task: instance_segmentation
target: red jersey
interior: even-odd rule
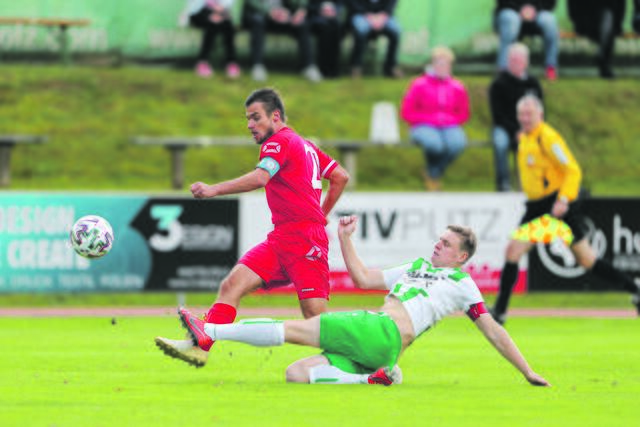
[[[320,203],[322,188],[321,178],[327,178],[338,163],[312,143],[304,139],[288,127],[284,127],[262,143],[258,167],[267,171],[271,177],[266,186],[266,194],[267,202],[272,214],[272,223],[276,225],[293,222],[314,222],[326,225],[326,219],[322,211]]]

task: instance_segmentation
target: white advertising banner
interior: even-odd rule
[[[511,232],[516,228],[524,211],[524,196],[519,193],[345,193],[330,216],[327,228],[330,240],[330,266],[334,279],[346,271],[337,239],[337,221],[340,216],[354,214],[359,216],[359,226],[353,238],[361,258],[368,266],[385,268],[422,257],[429,258],[440,235],[449,224],[467,225],[474,229],[478,238],[478,251],[466,268],[474,277],[481,289],[491,291],[497,288],[500,271],[503,265],[505,249]],[[241,254],[263,240],[272,228],[270,215],[264,194],[244,194],[240,199],[240,235],[239,248]]]

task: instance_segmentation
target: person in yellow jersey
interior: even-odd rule
[[[605,260],[598,259],[587,238],[585,219],[581,211],[578,196],[583,172],[561,135],[543,120],[544,110],[541,101],[533,95],[524,95],[517,104],[517,115],[521,128],[518,149],[518,166],[522,188],[527,198],[526,210],[521,220],[521,225],[547,214],[562,219],[572,230],[574,237],[570,248],[579,264],[600,278],[622,285],[625,290],[633,294],[632,302],[640,315],[640,283],[615,268]],[[512,238],[507,246],[505,263],[501,275],[499,292],[491,312],[497,322],[504,324],[511,293],[517,279],[519,259],[532,248],[533,243]]]

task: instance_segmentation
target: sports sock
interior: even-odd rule
[[[509,262],[507,261],[504,265],[501,273],[499,294],[497,296],[493,311],[493,314],[499,316],[506,313],[512,290],[517,280],[518,268],[518,263]]]
[[[284,325],[282,321],[276,321],[272,319],[247,319],[233,324],[221,324],[206,323],[204,329],[206,334],[210,336],[213,340],[227,340],[240,342],[256,346],[276,346],[283,345],[285,341]]]
[[[369,374],[359,374],[347,373],[332,365],[318,365],[309,369],[309,376],[310,384],[367,384]]]
[[[621,284],[626,291],[634,294],[639,292],[640,290],[634,282],[632,278],[616,269],[608,262],[601,259],[597,259],[591,270],[596,276],[610,282],[612,281]]]
[[[230,305],[222,303],[214,303],[208,311],[205,316],[205,323],[226,324],[233,323],[236,317],[237,312],[236,308]],[[213,341],[209,347],[209,348],[203,348],[203,350],[208,351],[213,344]]]

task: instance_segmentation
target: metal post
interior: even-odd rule
[[[173,189],[179,190],[183,188],[184,180],[184,152],[187,148],[183,145],[171,145],[167,146],[171,153],[172,183]]]
[[[67,31],[68,27],[66,24],[61,24],[59,27],[60,30],[59,35],[60,50],[61,60],[64,65],[69,65],[71,61],[70,60],[69,46],[68,39],[68,35]]]
[[[350,178],[346,188],[353,189],[357,186],[357,154],[361,147],[356,144],[342,144],[337,146],[341,154],[341,160],[344,167],[349,174]]]
[[[14,144],[5,142],[0,142],[0,187],[8,187],[10,184],[10,167],[11,151]]]

